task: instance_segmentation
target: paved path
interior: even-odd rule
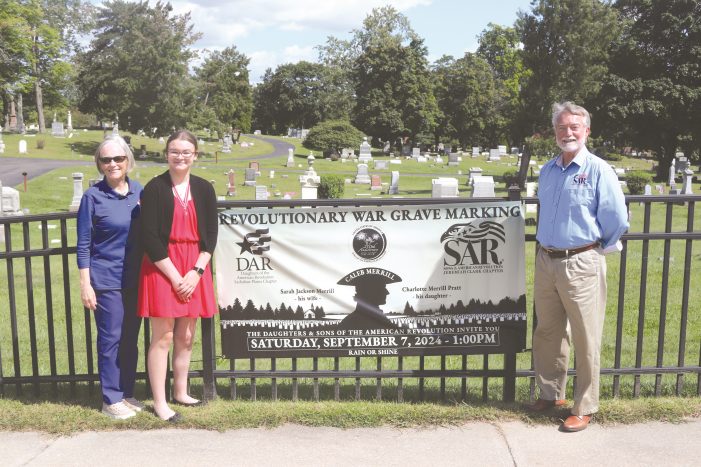
[[[273,145],[274,150],[272,153],[251,158],[252,159],[266,159],[284,156],[286,157],[288,154],[288,149],[290,148],[294,149],[294,145],[280,140],[275,138],[271,138],[263,136],[247,134],[246,137],[263,141]]]
[[[67,437],[54,437],[36,433],[0,432],[0,462],[4,467],[59,465],[83,466],[198,465],[282,465],[286,466],[333,465],[346,466],[369,465],[398,466],[427,465],[524,466],[567,466],[583,464],[602,466],[698,466],[701,453],[701,419],[695,419],[687,423],[673,424],[657,422],[641,424],[604,427],[594,424],[581,433],[560,433],[554,425],[527,425],[521,422],[489,423],[471,423],[456,427],[442,427],[418,429],[400,429],[386,428],[358,429],[314,428],[292,425],[271,429],[246,429],[223,432],[169,429],[146,431],[87,432]]]
[[[23,177],[22,172],[27,172],[28,179],[34,178],[57,168],[68,166],[83,165],[89,166],[95,164],[91,161],[42,159],[29,158],[9,157],[0,156],[0,181],[4,186],[13,187],[23,182]]]

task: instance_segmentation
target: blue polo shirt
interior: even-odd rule
[[[547,248],[567,249],[580,247],[598,241],[604,249],[613,246],[628,228],[628,214],[624,196],[616,174],[610,165],[583,147],[567,167],[563,167],[561,156],[547,162],[540,171],[538,188],[539,210],[538,228],[536,237],[539,243]]]
[[[95,290],[112,290],[135,287],[138,282],[138,271],[141,251],[137,224],[140,211],[140,197],[143,188],[138,182],[127,178],[129,190],[125,196],[117,193],[102,179],[83,194],[78,212],[77,225],[77,261],[79,269],[89,268],[91,283]]]

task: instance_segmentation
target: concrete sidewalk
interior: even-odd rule
[[[686,423],[672,424],[658,422],[610,427],[604,427],[594,424],[581,433],[561,433],[552,425],[527,425],[521,422],[489,423],[470,423],[462,426],[413,429],[378,428],[362,429],[313,428],[293,425],[272,429],[247,429],[224,432],[176,429],[145,431],[88,432],[66,437],[56,437],[35,433],[0,432],[0,465],[5,467],[23,465],[34,466],[57,465],[85,466],[196,465],[377,465],[387,466],[402,465],[552,466],[584,464],[622,466],[701,466],[701,418]]]

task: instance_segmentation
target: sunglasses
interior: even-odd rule
[[[127,156],[123,156],[107,157],[100,157],[98,158],[101,164],[108,165],[113,161],[116,163],[120,163],[124,162],[127,158]]]

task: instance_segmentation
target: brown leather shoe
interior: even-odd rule
[[[570,415],[563,423],[560,430],[567,432],[577,432],[586,429],[592,417],[591,415],[583,415],[579,416],[575,415]]]
[[[534,404],[527,406],[527,409],[532,412],[543,412],[550,409],[563,406],[568,402],[565,400],[547,400],[538,398]]]

